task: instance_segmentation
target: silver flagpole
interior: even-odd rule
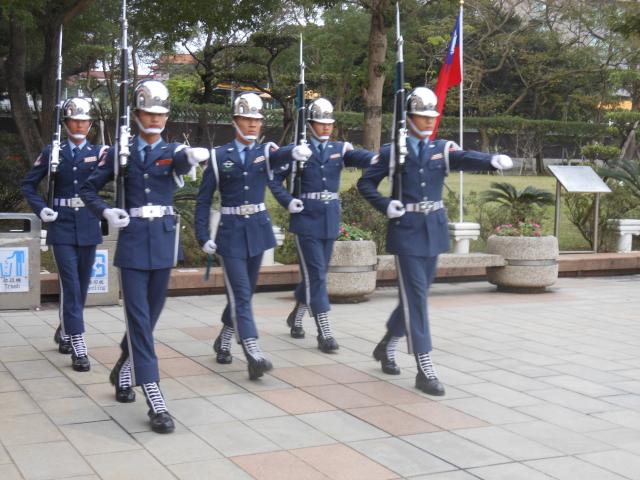
[[[460,62],[461,80],[459,90],[460,90],[459,115],[459,144],[461,149],[464,149],[463,138],[463,123],[463,86],[464,76],[463,53],[464,52],[463,45],[463,12],[464,0],[460,0],[460,12],[459,16],[460,22],[459,40],[460,44],[460,48],[459,52],[460,58]],[[464,173],[461,169],[459,178],[460,184],[459,209],[459,220],[462,224],[464,220],[463,208],[464,188]]]

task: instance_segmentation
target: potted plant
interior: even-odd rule
[[[558,277],[558,269],[557,258],[559,254],[558,242],[556,236],[542,236],[540,224],[532,220],[526,220],[511,224],[499,225],[487,240],[487,253],[501,255],[504,259],[505,265],[500,267],[487,267],[487,274],[489,282],[496,285],[499,290],[527,293],[542,292],[549,286],[554,284]]]
[[[356,224],[350,224],[340,223],[339,235],[335,243],[331,260],[329,264],[327,279],[327,289],[331,301],[337,303],[356,303],[366,300],[365,296],[373,292],[376,286],[376,269],[377,261],[376,246],[372,239],[371,233],[361,228]]]

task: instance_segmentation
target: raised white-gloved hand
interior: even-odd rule
[[[217,247],[216,243],[212,240],[210,239],[202,246],[202,250],[206,253],[212,255],[216,253]]]
[[[402,202],[398,200],[391,200],[387,208],[387,217],[391,219],[398,218],[402,216],[406,213],[405,208]]]
[[[202,162],[203,162],[209,159],[209,150],[205,148],[199,147],[192,148],[187,148],[186,152],[187,158],[191,166],[195,166]]]
[[[124,210],[117,208],[108,208],[103,211],[103,217],[107,220],[110,227],[115,228],[124,228],[129,225],[130,219],[128,213]]]
[[[294,147],[292,151],[292,158],[297,161],[307,161],[313,154],[313,153],[307,144],[302,144]]]
[[[302,201],[302,200],[295,198],[290,201],[290,202],[288,206],[288,211],[293,214],[298,213],[299,213],[304,210],[304,205]]]
[[[491,161],[491,165],[495,168],[499,170],[508,170],[513,168],[513,161],[509,156],[501,154],[497,154],[492,156]]]
[[[41,211],[39,215],[41,219],[44,223],[47,223],[52,222],[56,220],[59,213],[47,207],[46,207],[41,210]]]

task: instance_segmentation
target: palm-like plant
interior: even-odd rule
[[[601,176],[611,178],[618,181],[623,182],[626,187],[631,191],[634,196],[640,199],[640,162],[632,160],[622,160],[613,164],[609,167],[605,167],[598,169],[598,172]]]
[[[510,210],[511,214],[510,216],[513,222],[523,221],[531,216],[532,208],[536,206],[540,207],[554,203],[554,195],[547,191],[539,189],[533,186],[528,186],[521,190],[517,189],[514,185],[506,182],[492,182],[491,189],[484,192],[480,195],[481,200],[488,203],[493,202],[502,205]]]

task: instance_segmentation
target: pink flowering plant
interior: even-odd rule
[[[542,235],[540,224],[532,220],[525,220],[523,221],[518,221],[517,224],[507,224],[499,225],[495,230],[495,234],[499,236],[516,236],[539,237]]]
[[[351,224],[341,223],[339,229],[338,241],[350,241],[371,240],[372,236],[370,232],[365,230],[358,226],[358,224],[354,223]]]

